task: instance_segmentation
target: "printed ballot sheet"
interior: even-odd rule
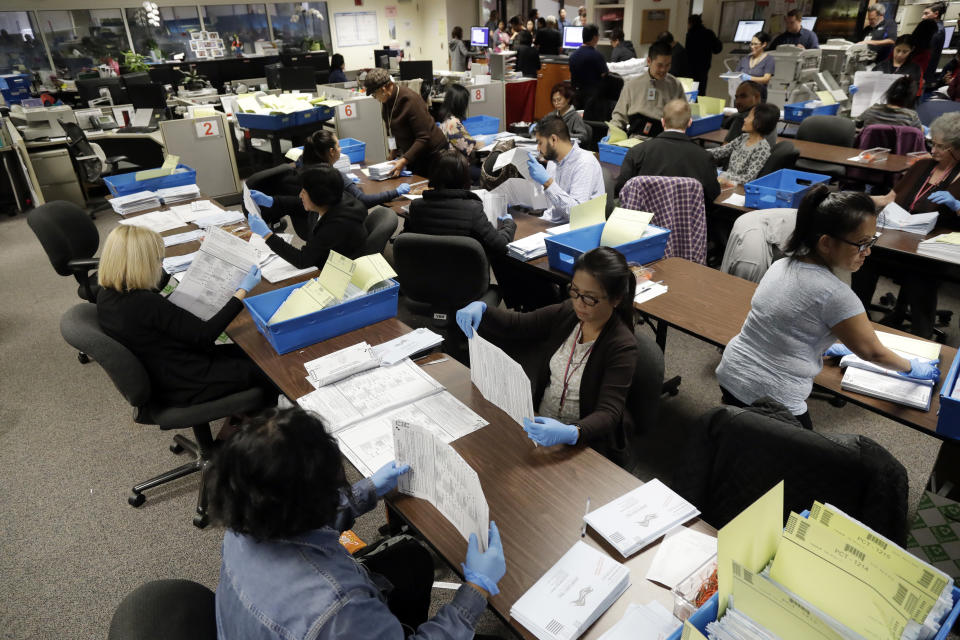
[[[220,310],[234,293],[244,277],[258,261],[257,253],[248,243],[217,227],[210,227],[207,231],[204,240],[176,290],[168,297],[172,303],[192,313],[203,320],[208,320]]]
[[[520,425],[524,418],[534,418],[534,412],[530,380],[522,369],[521,365],[508,356],[504,351],[475,333],[473,338],[468,341],[470,364],[471,381],[481,392],[486,399],[504,411]]]
[[[891,84],[902,76],[894,74],[887,74],[877,71],[856,71],[853,84],[857,86],[858,90],[852,98],[851,109],[851,117],[857,118],[871,105],[885,103],[884,95]]]
[[[410,471],[399,478],[398,487],[401,492],[429,501],[453,524],[465,539],[469,539],[471,533],[476,534],[481,551],[487,550],[489,521],[489,510],[478,475],[454,449],[431,431],[418,425],[396,420],[393,427],[394,443],[397,464],[410,464]]]

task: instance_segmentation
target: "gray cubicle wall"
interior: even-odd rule
[[[226,116],[220,112],[216,115],[161,122],[160,127],[167,153],[179,156],[181,163],[193,168],[197,171],[197,185],[204,195],[212,197],[233,196],[242,190],[242,184],[239,178],[231,133]]]
[[[492,81],[487,84],[466,86],[470,93],[470,103],[467,110],[467,117],[482,115],[486,115],[498,118],[500,122],[500,131],[505,130],[507,124],[505,118],[505,83],[501,81]],[[480,95],[478,100],[478,90]]]
[[[365,164],[369,165],[385,161],[388,156],[387,136],[381,113],[381,104],[372,97],[358,96],[342,84],[322,85],[319,89],[329,97],[343,100],[343,104],[337,107],[333,124],[338,138],[351,138],[365,142]]]

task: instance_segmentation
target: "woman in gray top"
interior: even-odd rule
[[[707,150],[717,163],[728,160],[727,169],[718,175],[718,180],[724,188],[750,182],[757,177],[772,152],[769,142],[764,138],[774,131],[780,116],[779,109],[775,105],[765,103],[755,106],[745,118],[742,129],[744,133],[738,138],[720,147]]]
[[[821,184],[805,196],[798,209],[796,226],[785,248],[788,256],[774,263],[761,280],[752,299],[750,311],[739,334],[728,343],[716,372],[725,404],[745,406],[764,396],[771,397],[786,406],[806,428],[813,428],[805,401],[812,389],[813,380],[822,368],[822,355],[841,356],[854,353],[859,357],[910,378],[936,381],[940,376],[935,361],[903,358],[884,346],[878,339],[859,299],[847,285],[835,275],[834,270],[856,271],[860,268],[876,241],[876,209],[869,196],[859,192],[831,193]],[[837,338],[844,344],[832,345]]]
[[[463,29],[459,26],[455,26],[452,31],[452,37],[448,44],[449,50],[449,67],[450,71],[467,71],[467,63],[469,56],[469,50],[463,40]]]
[[[555,109],[551,114],[562,118],[568,129],[571,138],[577,138],[583,144],[589,143],[591,135],[590,130],[581,117],[572,103],[575,95],[575,91],[570,81],[563,81],[554,85],[551,91],[551,101]]]
[[[890,85],[885,95],[885,104],[875,104],[865,109],[857,120],[857,126],[862,127],[877,124],[904,126],[912,126],[922,130],[923,126],[914,107],[918,90],[917,82],[910,76],[904,75]]]

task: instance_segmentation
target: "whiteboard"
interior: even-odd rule
[[[362,46],[379,45],[379,39],[376,12],[341,12],[335,14],[335,30],[339,47]]]

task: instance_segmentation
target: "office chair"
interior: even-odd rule
[[[282,164],[277,166],[262,170],[251,175],[244,181],[250,190],[257,190],[271,196],[280,195],[291,195],[284,190],[284,183],[290,179],[296,172],[296,168],[291,164]],[[294,218],[298,216],[291,216],[297,233],[302,239],[309,232],[306,221],[299,221]],[[285,231],[286,223],[283,219],[270,225],[275,232]]]
[[[392,209],[382,206],[378,206],[372,210],[364,221],[364,227],[367,233],[367,238],[359,254],[363,256],[383,252],[387,243],[397,229],[399,222],[398,216]]]
[[[79,285],[77,293],[80,298],[89,302],[95,302],[99,287],[96,283],[96,269],[100,260],[95,255],[99,246],[99,234],[95,225],[87,214],[78,206],[71,202],[59,200],[46,203],[30,211],[27,216],[28,224],[39,240],[55,271],[62,276],[74,276]]]
[[[463,363],[466,359],[466,340],[455,321],[456,311],[472,301],[481,300],[494,307],[500,303],[500,293],[490,282],[490,267],[486,254],[478,241],[470,237],[425,235],[406,232],[399,235],[394,242],[393,254],[401,292],[401,306],[407,315],[412,315],[419,326],[428,326],[443,336],[445,350]]]
[[[89,142],[83,129],[77,124],[59,120],[68,138],[68,150],[83,189],[85,202],[90,209],[90,217],[95,218],[95,212],[109,207],[109,202],[103,200],[94,206],[91,205],[90,195],[91,187],[102,186],[102,177],[116,171],[121,161],[127,160],[127,156],[122,155],[118,156],[106,157],[99,145]]]
[[[139,508],[145,501],[144,491],[198,471],[201,475],[194,525],[201,529],[207,525],[205,485],[205,470],[213,451],[213,440],[209,422],[236,414],[254,412],[262,407],[264,399],[262,389],[252,388],[213,400],[184,407],[172,407],[154,402],[151,398],[151,384],[146,370],[134,354],[122,344],[104,333],[99,324],[96,306],[81,303],[71,308],[62,316],[60,326],[62,335],[68,344],[92,356],[106,372],[118,390],[134,409],[133,420],[139,424],[159,426],[161,430],[191,428],[196,439],[196,443],[177,433],[169,449],[176,454],[186,450],[194,457],[190,462],[134,486],[128,501],[131,506]]]
[[[788,208],[769,209],[749,211],[739,216],[734,223],[724,253],[720,270],[743,279],[759,283],[768,268],[777,260],[785,256],[783,249],[796,224],[796,209]]]
[[[934,120],[945,113],[960,110],[960,102],[949,100],[939,100],[931,99],[917,105],[916,110],[922,124],[929,127]]]
[[[685,451],[684,462],[672,484],[674,489],[699,508],[703,519],[717,528],[722,527],[779,481],[785,480],[784,523],[790,511],[800,512],[818,501],[831,504],[900,545],[905,544],[907,531],[907,475],[904,466],[878,443],[864,436],[848,434],[825,434],[802,428],[782,405],[766,397],[748,408],[718,407],[701,416],[693,426]]]
[[[796,139],[801,140],[840,146],[853,147],[856,134],[856,127],[852,119],[830,115],[813,115],[803,120],[796,134]],[[842,165],[800,158],[795,164],[798,170],[829,175],[837,179],[845,177],[845,167]]]
[[[705,265],[707,249],[707,227],[702,183],[692,178],[639,175],[629,179],[621,190],[620,199],[622,208],[655,213],[651,224],[671,230],[665,251],[664,257],[679,257]],[[685,203],[691,204],[684,208]]]
[[[114,612],[110,625],[107,640],[154,640],[159,637],[168,640],[217,640],[215,601],[215,593],[208,588],[193,581],[179,579],[154,580],[143,584],[126,596]]]
[[[793,169],[799,157],[799,152],[790,141],[781,141],[774,146],[770,155],[759,173],[757,177],[761,177],[783,169]]]

